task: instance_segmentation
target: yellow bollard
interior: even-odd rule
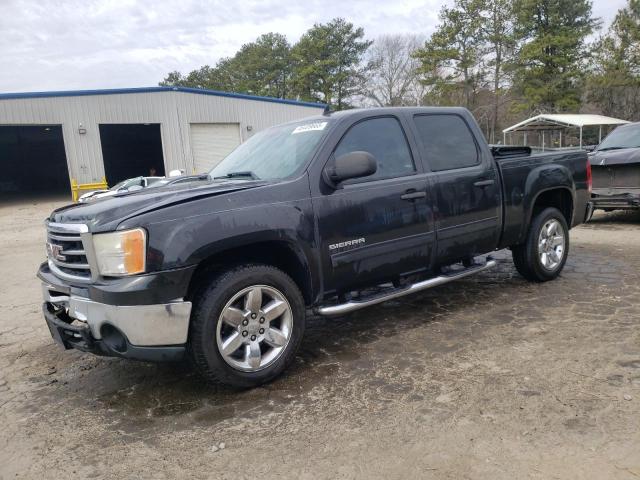
[[[73,202],[77,202],[78,200],[78,191],[77,187],[78,185],[76,180],[75,179],[71,179],[71,184],[72,198]]]
[[[77,202],[82,191],[105,190],[109,188],[107,183],[106,178],[103,177],[102,181],[98,182],[83,184],[78,184],[75,179],[71,179],[71,184],[72,196],[73,202]]]

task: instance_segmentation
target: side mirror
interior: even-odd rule
[[[141,190],[145,188],[140,185],[132,185],[128,187],[124,187],[118,190],[118,192],[127,193],[129,193]]]
[[[377,162],[374,156],[367,152],[363,151],[354,151],[335,158],[333,164],[326,167],[323,173],[324,178],[327,183],[334,188],[340,183],[350,179],[368,176],[377,172]]]

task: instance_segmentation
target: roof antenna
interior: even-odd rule
[[[325,107],[322,115],[324,116],[328,116],[332,113],[331,111],[331,107],[328,103]]]

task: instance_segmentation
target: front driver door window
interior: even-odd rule
[[[335,157],[355,151],[366,151],[372,154],[377,160],[378,168],[374,175],[360,179],[354,180],[348,183],[366,182],[379,179],[399,177],[413,174],[416,170],[410,149],[401,126],[396,118],[384,117],[363,121],[353,126],[341,140],[334,152]]]

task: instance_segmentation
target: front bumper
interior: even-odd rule
[[[43,287],[43,314],[53,338],[66,349],[72,348],[96,354],[151,361],[170,361],[179,360],[183,357],[187,340],[191,306],[191,302],[181,301],[147,305],[110,305],[94,301],[74,293],[72,287],[59,284],[55,285],[44,282]]]

